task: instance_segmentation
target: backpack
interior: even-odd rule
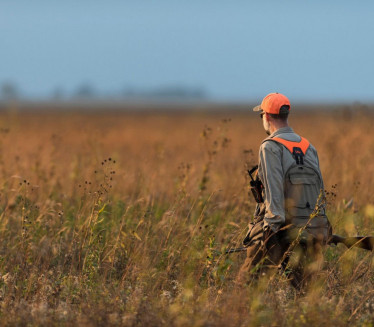
[[[302,239],[312,236],[325,243],[331,235],[331,226],[325,214],[323,183],[320,173],[313,168],[309,166],[304,162],[304,158],[309,148],[309,143],[306,139],[302,137],[300,142],[288,141],[277,137],[267,139],[278,143],[284,146],[292,155],[295,161],[285,173],[284,186],[285,212],[286,225],[290,224],[298,229],[303,228],[301,235]]]

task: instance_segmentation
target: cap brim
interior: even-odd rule
[[[261,107],[261,105],[257,105],[259,106],[255,106],[253,109],[253,111],[260,112],[264,111],[263,110]]]

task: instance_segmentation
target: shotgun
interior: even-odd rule
[[[345,237],[338,235],[333,234],[328,242],[328,244],[332,244],[336,245],[340,243],[344,244],[347,248],[357,247],[358,248],[364,249],[369,251],[373,251],[374,245],[374,237],[370,236],[363,236]],[[237,248],[232,248],[225,251],[225,254],[229,254],[239,252],[246,251],[248,247],[241,247]]]

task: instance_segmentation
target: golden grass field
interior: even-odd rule
[[[257,162],[257,152],[262,139],[266,138],[259,116],[250,112],[189,113],[121,112],[97,113],[51,112],[1,112],[0,117],[0,305],[1,325],[37,326],[44,325],[88,326],[92,325],[165,326],[374,326],[374,285],[373,253],[359,249],[347,249],[340,245],[325,249],[325,265],[302,295],[296,293],[284,276],[273,272],[241,288],[236,287],[234,281],[246,254],[219,255],[215,252],[240,245],[255,206],[249,192],[246,170]],[[348,111],[291,113],[290,123],[296,132],[307,138],[317,149],[327,192],[328,212],[335,233],[352,236],[374,234],[374,138],[371,132],[374,121],[374,115],[369,111]]]

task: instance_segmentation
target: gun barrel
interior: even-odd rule
[[[246,251],[247,249],[247,247],[242,247],[238,248],[232,248],[228,250],[225,251],[225,254],[229,254],[239,252]]]
[[[251,170],[247,170],[248,172],[248,173],[252,179],[253,180],[252,174],[258,169],[258,165],[255,165]]]

